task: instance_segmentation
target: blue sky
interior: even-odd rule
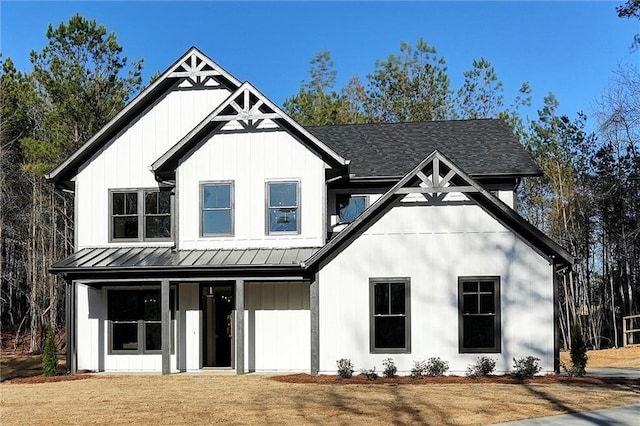
[[[29,51],[42,49],[46,43],[45,31],[50,22],[56,26],[76,13],[95,20],[115,32],[129,59],[145,58],[144,80],[157,71],[162,71],[194,44],[238,79],[250,81],[268,97],[279,105],[299,89],[301,80],[306,79],[310,58],[323,49],[330,50],[338,72],[338,86],[343,86],[355,72],[362,78],[374,70],[375,59],[385,59],[389,53],[398,52],[401,40],[414,44],[421,36],[446,59],[453,88],[459,87],[474,58],[484,57],[492,63],[505,87],[505,97],[508,102],[525,80],[531,83],[534,106],[527,112],[532,119],[547,93],[552,91],[560,101],[561,111],[572,115],[581,110],[591,115],[595,101],[604,89],[613,69],[620,63],[639,63],[640,52],[631,53],[629,48],[634,34],[640,31],[640,21],[619,19],[614,8],[625,1],[588,2],[242,2],[197,1],[193,2],[130,2],[34,2],[1,0],[0,5],[0,48],[4,57],[11,57],[20,70],[30,71]]]

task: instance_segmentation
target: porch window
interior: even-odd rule
[[[145,290],[109,290],[107,295],[109,328],[109,352],[126,354],[149,353],[160,353],[162,348],[161,341],[161,306],[159,289],[149,289]],[[170,300],[171,320],[174,318],[174,293],[173,289],[170,293]]]
[[[459,325],[459,353],[501,353],[501,326],[500,303],[500,277],[460,277],[458,281]]]
[[[300,233],[299,206],[299,183],[294,181],[292,182],[267,182],[267,234],[290,233]]]
[[[370,279],[370,352],[375,353],[410,353],[410,283],[408,278],[398,278],[396,279]]]
[[[110,192],[111,232],[111,241],[148,241],[167,240],[171,238],[171,191],[161,191],[157,189],[140,189],[138,190],[115,190]]]
[[[201,236],[232,236],[234,232],[233,229],[233,182],[214,182],[201,184]]]
[[[366,208],[367,200],[367,196],[359,196],[339,195],[337,199],[339,219],[339,223],[352,223],[359,215],[363,213]]]

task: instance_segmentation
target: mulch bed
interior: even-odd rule
[[[80,380],[96,377],[91,375],[80,373],[75,374],[64,374],[53,376],[47,377],[40,375],[36,376],[20,377],[15,377],[7,380],[2,383],[21,384],[36,384],[45,383],[62,382]]]
[[[380,377],[374,380],[368,380],[366,376],[361,374],[347,379],[343,379],[336,375],[318,375],[314,376],[303,373],[298,374],[284,375],[271,377],[272,380],[287,383],[308,384],[347,385],[351,384],[404,385],[449,384],[483,384],[487,383],[500,384],[555,384],[578,385],[594,385],[599,386],[620,385],[636,387],[640,387],[640,379],[633,379],[618,377],[597,378],[593,377],[573,377],[554,375],[539,376],[529,379],[520,380],[511,375],[502,375],[479,377],[453,376],[425,377],[397,376],[392,378]]]

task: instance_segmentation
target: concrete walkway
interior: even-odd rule
[[[503,423],[498,424],[501,426],[539,426],[543,425],[548,426],[591,426],[595,425],[610,426],[636,426],[640,425],[640,403],[636,404],[593,411],[592,411],[531,419],[513,422]]]
[[[502,426],[537,426],[541,425],[560,426],[591,426],[595,425],[600,426],[640,426],[640,394],[638,398],[639,403],[635,404],[599,410],[538,418],[498,424]],[[621,377],[635,379],[640,379],[640,369],[632,368],[587,368],[587,376],[592,376],[605,378],[616,377]]]

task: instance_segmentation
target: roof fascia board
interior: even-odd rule
[[[94,149],[98,149],[102,145],[104,135],[109,133],[110,129],[119,124],[133,110],[150,96],[154,94],[160,86],[165,86],[170,74],[174,72],[181,64],[193,55],[198,55],[222,76],[237,87],[241,85],[239,81],[198,49],[193,45],[187,52],[180,57],[159,77],[151,84],[143,90],[91,138],[55,169],[45,176],[47,180],[59,181],[63,180],[72,166],[78,161],[82,161],[82,157],[86,154],[92,153]]]
[[[156,174],[164,171],[174,163],[176,159],[188,151],[194,144],[198,142],[198,135],[203,135],[207,133],[216,125],[235,118],[232,116],[223,116],[224,120],[220,121],[216,120],[227,107],[246,91],[254,96],[266,106],[272,110],[275,114],[272,119],[277,120],[282,120],[299,133],[314,147],[315,146],[320,153],[321,157],[339,166],[347,166],[349,162],[320,141],[292,119],[285,113],[248,82],[244,82],[238,89],[231,94],[193,129],[184,137],[151,165],[151,169]]]
[[[523,238],[527,242],[531,242],[540,253],[551,258],[558,257],[567,264],[574,264],[574,258],[568,252],[547,236],[520,216],[512,209],[485,189],[477,182],[469,176],[439,151],[435,150],[423,160],[353,222],[305,262],[305,267],[310,268],[342,246],[346,246],[359,236],[358,232],[369,227],[386,212],[394,201],[405,196],[397,191],[412,179],[430,162],[436,157],[459,176],[468,185],[473,187],[476,191],[465,193],[489,214],[505,226]]]
[[[49,272],[54,274],[63,275],[67,278],[76,280],[89,279],[130,278],[138,277],[145,278],[162,278],[177,279],[183,277],[221,277],[251,276],[295,277],[305,276],[306,272],[302,264],[292,264],[290,265],[238,265],[216,266],[189,266],[183,267],[178,266],[120,267],[100,267],[50,268]]]

